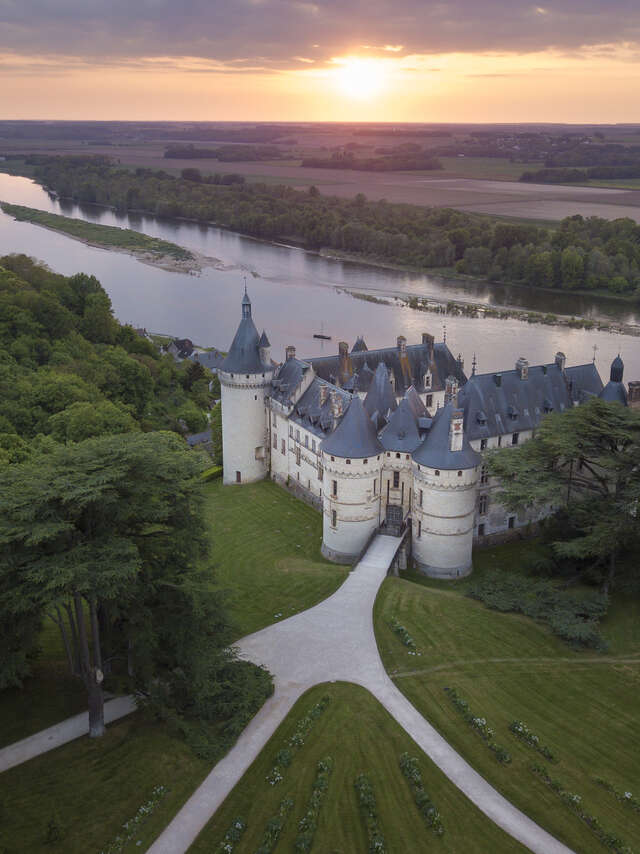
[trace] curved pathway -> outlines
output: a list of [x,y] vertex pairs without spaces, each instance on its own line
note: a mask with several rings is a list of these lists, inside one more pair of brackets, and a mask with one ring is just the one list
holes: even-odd
[[363,558],[341,587],[330,597],[314,607],[244,638],[237,645],[243,657],[266,667],[274,676],[275,692],[245,730],[234,747],[215,767],[165,830],[148,850],[149,854],[179,854],[186,851],[262,749],[295,702],[306,690],[320,683],[334,681],[354,682],[368,689],[444,773],[481,810],[505,831],[537,854],[571,854],[570,850],[517,809],[457,754],[396,687],[384,668],[378,652],[373,626],[372,611],[377,592],[386,575],[400,542],[398,538],[378,535]]

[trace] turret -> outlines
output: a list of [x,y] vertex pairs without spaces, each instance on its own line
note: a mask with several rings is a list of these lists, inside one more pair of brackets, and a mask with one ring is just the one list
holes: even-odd
[[[359,397],[353,396],[338,425],[322,444],[322,463],[324,471],[323,506],[323,537],[322,552],[325,557],[339,563],[353,563],[380,523],[381,458],[383,449],[377,437],[375,427],[367,414]],[[332,392],[332,412],[334,411],[334,394],[342,398],[339,392]]]
[[623,382],[624,364],[619,354],[618,354],[611,364],[610,373],[610,380],[600,393],[599,397],[608,402],[618,402],[625,406],[628,406],[627,392]]
[[221,385],[223,448],[223,480],[224,484],[253,482],[267,477],[269,466],[269,450],[268,427],[265,408],[265,395],[270,385],[273,369],[270,358],[270,344],[265,332],[259,336],[252,318],[252,306],[245,287],[241,305],[241,320],[227,355],[218,372]]

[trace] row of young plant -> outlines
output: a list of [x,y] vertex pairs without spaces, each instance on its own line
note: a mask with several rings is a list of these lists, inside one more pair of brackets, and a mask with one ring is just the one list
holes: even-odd
[[541,744],[539,736],[532,732],[524,722],[519,720],[514,720],[509,725],[509,729],[514,736],[530,747],[538,752],[549,761],[554,763],[558,762],[558,760],[548,746]]
[[599,785],[609,792],[620,802],[629,807],[636,812],[640,812],[640,801],[629,791],[620,791],[611,783],[599,777],[593,779]]
[[534,762],[530,767],[531,771],[543,781],[560,799],[564,804],[586,824],[595,835],[603,846],[619,854],[632,854],[631,850],[623,840],[615,834],[605,829],[597,818],[588,812],[583,804],[581,796],[566,789],[561,781],[550,776],[546,767]]
[[151,797],[142,805],[138,809],[134,816],[122,825],[122,832],[117,835],[100,854],[119,854],[132,839],[141,826],[150,816],[160,802],[168,792],[168,788],[163,785],[158,785],[152,790]]
[[243,836],[247,828],[247,824],[242,818],[237,817],[232,823],[222,840],[216,849],[216,854],[232,854],[237,845]]
[[325,694],[318,703],[314,704],[306,715],[297,722],[294,732],[285,745],[276,755],[275,763],[265,778],[268,783],[273,786],[282,782],[295,753],[304,745],[306,737],[326,708],[330,701],[330,697]]
[[277,813],[267,823],[262,842],[254,854],[270,854],[275,848],[294,805],[293,799],[287,796],[281,801]]
[[294,844],[294,851],[299,852],[310,852],[312,848],[320,811],[326,797],[329,788],[330,778],[333,768],[333,758],[328,756],[318,761],[315,778],[312,784],[312,791],[304,814],[298,824],[299,832]]
[[386,854],[387,850],[386,843],[379,824],[377,805],[372,785],[369,778],[362,772],[354,781],[359,807],[364,819],[368,838],[368,854]]
[[403,645],[409,648],[409,655],[421,655],[417,651],[415,641],[405,626],[400,623],[395,616],[392,616],[389,622],[389,626],[399,639]]
[[456,709],[466,721],[482,739],[486,745],[494,754],[497,760],[502,764],[507,764],[511,763],[511,756],[506,748],[494,741],[495,730],[488,725],[486,718],[477,716],[473,714],[466,700],[460,697],[454,688],[444,687],[445,692]]
[[442,835],[444,831],[444,826],[440,815],[435,805],[425,790],[417,758],[413,758],[406,752],[400,756],[399,762],[402,773],[406,779],[412,792],[416,805],[427,825],[436,835]]

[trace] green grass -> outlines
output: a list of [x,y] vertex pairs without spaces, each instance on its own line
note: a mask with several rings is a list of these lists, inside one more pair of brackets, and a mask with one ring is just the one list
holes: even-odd
[[[512,162],[507,158],[469,157],[440,157],[446,175],[487,180],[518,180],[523,172],[541,167],[542,163],[532,163]],[[430,173],[435,177],[442,173]]]
[[194,258],[193,254],[177,244],[151,237],[134,230],[102,225],[46,212],[28,207],[1,202],[0,206],[4,212],[18,220],[42,226],[97,246],[149,253],[156,256],[170,256],[177,260],[189,261]]
[[[640,752],[638,691],[640,687],[640,649],[637,624],[638,602],[616,602],[604,628],[614,642],[609,655],[574,651],[543,627],[523,616],[493,612],[463,595],[470,582],[464,581],[445,587],[443,582],[425,582],[421,586],[404,579],[387,579],[381,589],[375,608],[376,637],[385,666],[405,695],[445,737],[449,743],[513,803],[572,848],[583,853],[602,850],[595,836],[529,770],[530,762],[543,759],[508,733],[508,722],[521,718],[560,759],[559,765],[550,766],[551,776],[559,778],[570,791],[581,795],[588,811],[631,846],[640,846],[640,817],[595,784],[593,776],[601,776],[623,790],[640,791],[640,769],[636,760]],[[495,740],[511,751],[513,764],[502,767],[450,703],[442,688],[454,686],[476,715],[483,716],[496,731]],[[477,574],[493,565],[514,569],[522,544],[476,552]],[[421,655],[411,656],[388,625],[393,616],[408,629]]]
[[[367,849],[365,830],[358,808],[353,782],[358,773],[365,772],[371,781],[378,804],[380,826],[391,853],[428,851],[477,853],[524,852],[524,848],[504,833],[469,802],[463,794],[439,771],[384,709],[366,690],[354,685],[339,683],[315,687],[301,698],[190,849],[190,854],[213,852],[235,817],[242,817],[249,825],[235,854],[250,854],[260,845],[266,823],[275,814],[282,798],[291,794],[295,805],[278,845],[278,851],[291,852],[297,833],[297,825],[305,809],[318,761],[329,754],[335,761],[327,796],[321,811],[313,849],[317,854],[363,854]],[[273,787],[264,780],[274,763],[275,755],[292,733],[298,720],[326,693],[332,700],[307,738],[305,744],[294,756],[283,782]],[[405,751],[419,758],[424,786],[441,814],[445,829],[443,837],[437,837],[425,826],[398,765],[399,756]]]
[[[169,736],[164,725],[149,721],[139,712],[108,727],[105,737],[97,740],[79,739],[2,774],[0,837],[0,850],[8,852],[36,852],[59,851],[68,854],[84,854],[101,851],[116,837],[124,823],[134,817],[139,807],[148,801],[155,786],[164,784],[169,791],[124,851],[145,851],[154,838],[166,825],[210,769],[210,764],[197,758],[185,743]],[[55,813],[66,830],[65,837],[55,846],[44,844],[47,825]],[[139,838],[143,846],[135,846]]]
[[212,563],[216,586],[229,590],[231,614],[240,637],[314,605],[331,594],[346,577],[348,569],[328,562],[320,554],[322,535],[322,518],[320,514],[271,482],[264,481],[239,487],[225,486],[218,480],[206,485],[206,515],[212,535]]

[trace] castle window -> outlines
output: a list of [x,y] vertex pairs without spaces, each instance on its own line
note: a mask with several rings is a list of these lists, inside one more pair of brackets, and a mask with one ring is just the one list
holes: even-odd
[[285,455],[286,453],[286,446],[285,441],[283,438],[281,441],[281,451],[282,455]]
[[300,440],[300,432],[297,428],[296,430],[295,433],[295,438],[298,443]]
[[419,506],[422,507],[423,505],[423,489],[419,490]]
[[312,451],[315,452],[316,450],[316,442],[314,438],[312,441]]
[[433,401],[433,395],[431,394],[427,394],[426,397],[426,404],[427,408],[428,408],[432,407]]
[[396,453],[396,458],[399,459],[401,458],[401,454],[400,453]]
[[307,447],[308,449],[309,443],[309,439],[308,435],[305,435],[305,447]]
[[410,460],[408,459],[410,458],[408,454],[406,456],[406,460]]
[[332,462],[335,461],[335,457],[333,456],[331,456],[331,460]]
[[482,451],[486,449],[487,447],[487,440],[486,438],[482,438],[480,442],[480,450]]
[[254,400],[258,401],[257,400],[258,398],[257,399],[257,395],[254,395]]
[[463,470],[459,470],[457,473],[458,478],[459,477],[462,477],[463,472],[461,471]]
[[374,479],[373,486],[373,495],[376,496],[377,494],[377,479]]
[[367,465],[368,463],[368,459],[364,459],[363,462],[364,465]]
[[289,435],[292,439],[294,434],[293,432],[293,428],[292,425],[290,425],[289,430]]
[[351,460],[350,459],[346,459],[346,464],[349,465],[351,464]]
[[418,531],[417,535],[419,539],[421,536],[422,521],[418,521]]
[[387,457],[390,457],[390,452],[387,452]]
[[500,434],[497,438],[497,446],[500,447],[501,447],[502,443],[502,437]]
[[296,465],[300,466],[301,458],[300,448],[298,445],[296,448]]
[[277,450],[278,444],[277,436],[274,432],[273,439],[273,447],[276,451]]
[[438,477],[440,476],[440,470],[435,470],[435,476]]
[[332,482],[332,495],[335,497],[337,497],[337,482],[338,481],[334,480]]
[[274,411],[273,418],[273,424],[274,428],[277,427],[277,417]]
[[322,465],[319,464],[318,467],[318,480],[322,481],[323,479],[323,469]]
[[486,524],[482,523],[478,525],[478,537],[484,537],[485,535],[485,525]]
[[508,528],[512,530],[515,526],[515,516],[510,516],[508,519]]
[[479,515],[486,515],[488,507],[488,495],[484,494],[479,496],[478,509]]
[[400,476],[398,471],[394,471],[393,474],[393,488],[396,489],[399,487],[399,478]]
[[513,445],[517,445],[519,441],[519,433],[515,431],[512,435],[512,439],[511,444]]
[[249,379],[250,377],[251,376],[247,374],[246,377],[246,379]]
[[241,473],[240,471],[236,471],[236,483],[241,483]]
[[337,512],[334,510],[332,510],[331,517],[331,521],[332,527],[336,528],[337,522]]
[[486,465],[483,465],[481,469],[480,484],[484,484],[488,483],[489,477],[488,473],[488,469]]

